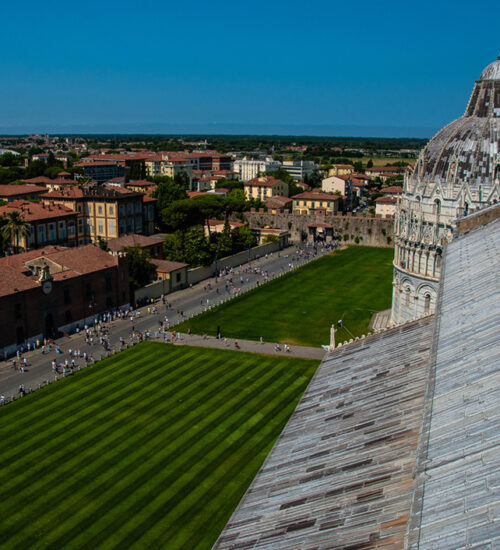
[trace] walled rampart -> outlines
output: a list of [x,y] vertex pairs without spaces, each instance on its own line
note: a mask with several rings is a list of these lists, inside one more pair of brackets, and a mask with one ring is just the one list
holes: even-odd
[[262,211],[253,211],[244,213],[245,219],[251,227],[262,228],[266,227],[290,231],[292,241],[297,243],[302,241],[305,234],[309,239],[309,224],[328,224],[333,226],[334,233],[344,244],[356,244],[379,247],[393,247],[393,218],[382,218],[370,216],[347,216],[312,214],[305,215],[284,212],[274,214]]

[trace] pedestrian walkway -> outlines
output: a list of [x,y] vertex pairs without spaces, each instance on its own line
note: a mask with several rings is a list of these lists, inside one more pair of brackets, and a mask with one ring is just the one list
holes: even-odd
[[235,339],[229,338],[218,339],[214,337],[205,337],[197,335],[187,335],[182,335],[182,340],[175,342],[175,345],[180,345],[197,346],[210,348],[229,349],[240,351],[280,356],[303,358],[322,360],[325,355],[325,351],[321,348],[301,346],[290,346],[290,351],[284,351],[284,346],[280,344],[280,349],[276,350],[276,344],[274,343]]
[[[177,324],[208,309],[206,305],[208,298],[210,305],[215,305],[220,300],[230,298],[223,295],[223,290],[229,276],[213,278],[167,296],[167,306],[158,301],[155,305],[157,314],[147,313],[150,305],[138,308],[140,315],[134,315],[132,324],[128,317],[103,323],[109,333],[110,352],[106,351],[95,336],[92,344],[86,343],[84,331],[59,338],[51,346],[51,351],[42,355],[40,347],[24,353],[22,357],[28,360],[23,373],[19,367],[16,371],[12,368],[11,359],[0,362],[0,395],[4,395],[8,401],[19,395],[19,386],[24,385],[28,393],[56,379],[51,365],[55,359],[59,364],[67,359],[71,362],[70,349],[77,349],[90,355],[97,361],[122,349],[121,339],[129,346],[137,342],[129,336],[133,326],[135,334],[150,332],[152,341],[160,341],[161,330],[159,324],[160,320],[168,317],[171,332]],[[316,253],[306,259],[297,257],[294,246],[280,254],[252,261],[252,266],[263,266],[270,275],[269,279],[297,268],[329,252],[321,249]],[[276,351],[274,343],[263,343],[238,340],[239,347],[242,351],[322,360],[324,353],[323,349],[298,346],[291,346],[291,351]],[[179,344],[237,350],[234,339],[220,340],[192,335],[185,335]],[[244,276],[250,279],[244,286],[244,290],[253,287],[262,276],[262,270],[255,272],[246,272]],[[75,366],[77,370],[86,366],[85,362],[79,357]],[[238,267],[234,276],[239,277]],[[293,266],[288,265],[293,258]],[[61,353],[55,352],[58,346]],[[64,375],[60,374],[56,377],[60,378]]]

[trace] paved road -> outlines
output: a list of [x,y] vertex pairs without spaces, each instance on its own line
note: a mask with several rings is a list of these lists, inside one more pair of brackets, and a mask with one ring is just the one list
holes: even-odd
[[[327,252],[317,248],[317,255],[306,258],[298,255],[294,246],[244,265],[221,277],[208,279],[186,289],[167,295],[167,305],[163,305],[160,300],[155,303],[156,313],[148,313],[148,306],[139,308],[133,318],[117,319],[109,323],[103,323],[112,353],[122,349],[121,337],[127,346],[137,341],[138,334],[150,331],[152,340],[164,341],[159,322],[167,317],[170,327],[186,319],[235,296],[281,275],[306,263]],[[51,364],[54,359],[58,364],[67,360],[71,363],[70,349],[85,352],[96,361],[110,354],[95,335],[93,345],[85,344],[85,336],[84,331],[56,340],[49,353],[42,354],[40,349],[24,354],[28,364],[23,374],[20,370],[14,370],[10,360],[0,362],[0,393],[8,400],[17,395],[20,384],[33,389],[62,377],[62,368],[60,375],[54,375]],[[233,340],[221,341],[214,338],[204,339],[200,336],[184,335],[179,344],[236,349]],[[272,343],[246,342],[238,341],[241,350],[264,353],[289,354],[283,351],[276,352]],[[320,348],[310,348],[293,346],[290,356],[321,359],[325,352]],[[82,357],[74,359],[77,367],[84,367],[87,362]],[[130,337],[133,326],[136,336]],[[55,353],[58,345],[62,353]]]

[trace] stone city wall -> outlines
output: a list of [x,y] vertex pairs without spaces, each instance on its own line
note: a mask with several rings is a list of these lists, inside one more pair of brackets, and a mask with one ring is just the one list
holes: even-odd
[[306,215],[285,212],[274,214],[262,211],[253,211],[244,213],[245,220],[251,227],[260,228],[267,227],[290,231],[292,241],[296,243],[301,242],[304,231],[308,236],[308,225],[316,223],[324,223],[332,225],[335,234],[344,244],[356,244],[379,247],[393,247],[393,218],[381,218],[370,216],[347,216],[312,214]]

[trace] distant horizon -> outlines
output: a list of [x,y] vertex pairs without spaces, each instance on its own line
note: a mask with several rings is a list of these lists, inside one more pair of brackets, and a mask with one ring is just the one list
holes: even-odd
[[450,8],[449,3],[424,0],[416,6],[390,0],[383,5],[364,1],[342,4],[321,0],[304,3],[297,0],[254,1],[251,5],[223,0],[209,4],[194,0],[187,7],[178,2],[153,0],[112,2],[89,0],[84,5],[52,0],[50,6],[31,0],[22,3],[8,2],[2,12],[0,91],[0,133],[178,133],[310,135],[315,136],[401,137],[430,138],[440,128],[463,114],[477,78],[498,55],[498,1],[484,0],[479,9],[471,10],[459,0]]
[[211,135],[229,136],[234,135],[296,137],[303,137],[387,139],[429,139],[437,132],[439,128],[420,128],[383,126],[300,124],[255,124],[233,123],[154,123],[92,124],[78,124],[36,125],[30,126],[24,125],[14,126],[0,125],[0,136],[14,136],[35,134],[64,135],[78,135],[82,136],[99,134],[106,135],[192,135],[201,137]]

